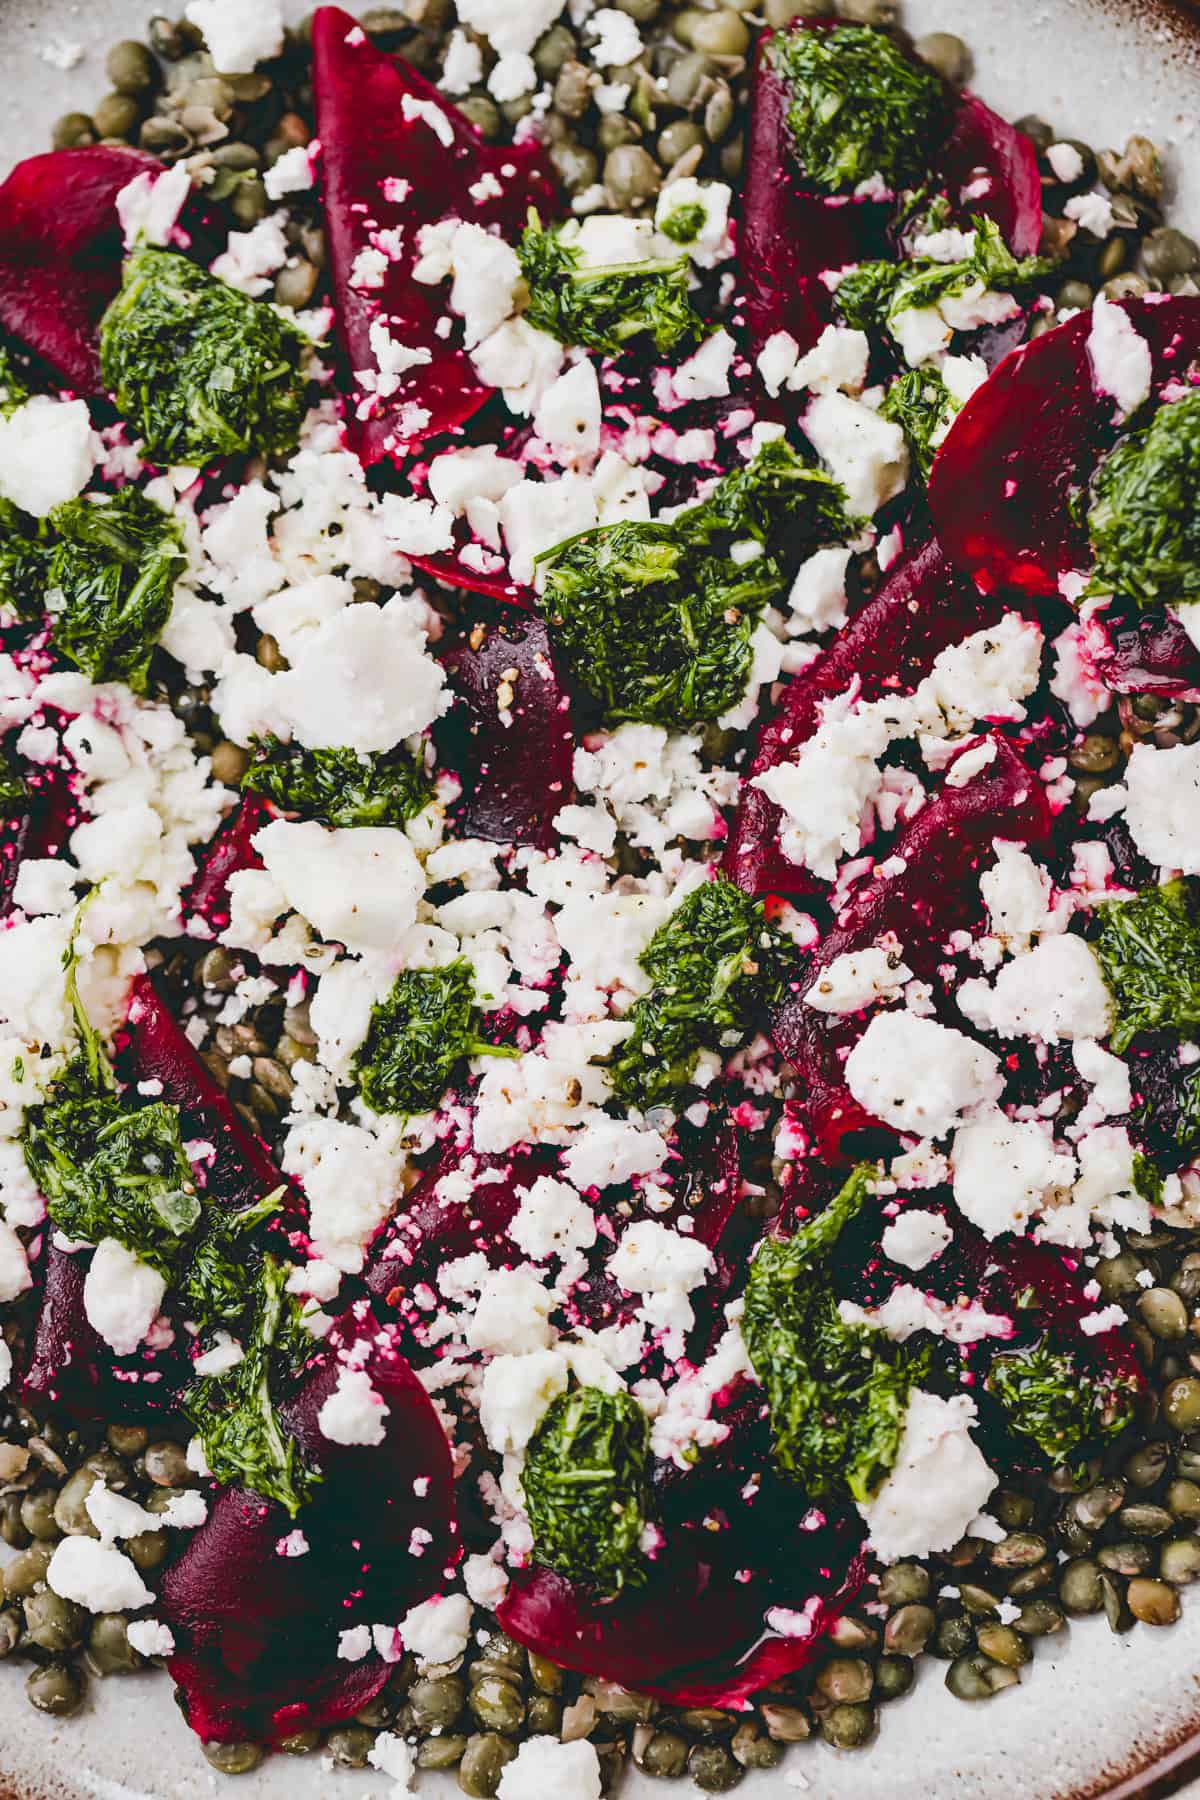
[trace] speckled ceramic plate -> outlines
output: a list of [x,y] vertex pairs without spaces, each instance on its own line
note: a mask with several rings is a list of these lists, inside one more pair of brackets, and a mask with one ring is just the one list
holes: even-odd
[[[1023,1683],[984,1707],[965,1706],[945,1692],[938,1664],[925,1668],[916,1695],[886,1710],[880,1738],[866,1753],[837,1753],[820,1744],[799,1747],[778,1771],[749,1779],[738,1792],[763,1800],[809,1792],[815,1800],[1147,1800],[1182,1791],[1200,1798],[1200,1590],[1194,1590],[1176,1627],[1114,1637],[1100,1620],[1073,1625],[1068,1642],[1043,1641]],[[1181,0],[904,0],[905,23],[915,32],[944,27],[964,35],[976,55],[976,89],[1009,117],[1037,110],[1061,132],[1104,146],[1143,131],[1170,152],[1175,221],[1200,229],[1200,8]],[[153,1675],[94,1683],[88,1711],[61,1725],[34,1712],[24,1700],[22,1673],[0,1667],[0,1800],[210,1800],[221,1781],[203,1761],[173,1705],[169,1681]],[[151,0],[0,0],[0,174],[18,157],[45,148],[51,119],[103,90],[102,49],[120,37],[143,33]],[[383,1776],[329,1773],[318,1762],[275,1759],[228,1791],[239,1800],[359,1800],[388,1791]],[[84,44],[86,61],[66,75],[48,66],[38,52],[57,37]],[[664,1790],[632,1772],[622,1792],[631,1800],[648,1800]],[[448,1778],[423,1777],[420,1791],[443,1800],[460,1791]],[[298,17],[312,0],[289,0]]]

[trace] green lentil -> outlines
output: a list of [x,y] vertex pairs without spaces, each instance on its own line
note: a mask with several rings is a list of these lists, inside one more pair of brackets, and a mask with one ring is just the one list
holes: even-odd
[[723,1745],[710,1743],[695,1745],[688,1756],[688,1772],[701,1792],[721,1794],[731,1791],[744,1779],[744,1769]]
[[78,1710],[84,1698],[85,1684],[82,1672],[72,1664],[52,1662],[33,1669],[26,1681],[26,1694],[29,1701],[36,1709],[58,1717],[70,1716]]
[[1175,1623],[1179,1618],[1181,1609],[1178,1595],[1174,1588],[1165,1581],[1137,1577],[1130,1581],[1127,1591],[1128,1608],[1140,1622],[1153,1626],[1163,1626]]
[[516,1754],[515,1748],[502,1737],[489,1733],[469,1740],[458,1769],[458,1786],[472,1800],[489,1800],[495,1795],[504,1768]]
[[261,1763],[263,1755],[262,1747],[249,1742],[229,1743],[214,1743],[201,1744],[202,1751],[207,1761],[222,1774],[236,1776],[251,1772]]
[[821,1716],[819,1723],[821,1734],[825,1741],[840,1749],[860,1748],[871,1740],[877,1728],[877,1714],[872,1706],[864,1704],[839,1704]]
[[956,1698],[966,1701],[988,1700],[1020,1680],[1015,1668],[1006,1667],[978,1653],[958,1656],[947,1671],[944,1684]]

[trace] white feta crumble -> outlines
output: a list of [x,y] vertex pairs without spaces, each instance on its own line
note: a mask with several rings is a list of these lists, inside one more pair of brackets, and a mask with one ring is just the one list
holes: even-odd
[[843,625],[848,615],[846,576],[852,551],[849,547],[834,546],[819,549],[802,562],[796,573],[788,597],[788,631],[803,635],[818,634]]
[[998,1057],[962,1033],[903,1010],[875,1014],[845,1063],[845,1077],[853,1097],[872,1114],[898,1130],[936,1139],[951,1130],[966,1114],[998,1099],[1004,1085]]
[[189,0],[184,12],[187,20],[202,32],[216,68],[222,74],[249,73],[259,63],[279,55],[283,48],[284,36],[281,0],[259,0],[248,6],[244,0]]
[[997,860],[980,876],[980,890],[993,932],[1009,950],[1026,949],[1032,936],[1053,928],[1054,923],[1051,911],[1052,885],[1049,876],[1019,844],[997,838],[992,841]]
[[295,145],[283,152],[264,173],[263,180],[269,198],[276,203],[290,194],[310,190],[314,180],[312,162],[309,150],[305,145]]
[[471,1624],[471,1603],[465,1594],[437,1595],[413,1608],[400,1620],[399,1629],[405,1648],[423,1665],[436,1665],[450,1663],[463,1654],[469,1640]]
[[368,1753],[368,1760],[371,1766],[388,1776],[394,1783],[393,1796],[402,1795],[412,1790],[416,1769],[414,1753],[404,1738],[391,1730],[378,1733]]
[[294,822],[276,818],[255,835],[254,846],[292,909],[311,921],[323,937],[359,950],[388,948],[416,917],[416,906],[424,889],[424,873],[407,834],[391,827],[326,828],[313,821]]
[[1103,1118],[1128,1114],[1132,1110],[1133,1100],[1129,1066],[1094,1040],[1080,1039],[1072,1043],[1072,1056],[1080,1077],[1091,1085],[1092,1090],[1088,1103],[1089,1123]]
[[628,1119],[616,1119],[600,1113],[586,1121],[574,1136],[562,1159],[562,1170],[579,1189],[602,1188],[624,1184],[639,1176],[652,1174],[664,1166],[670,1153],[666,1139],[652,1127],[639,1125]]
[[1046,159],[1058,181],[1067,184],[1071,184],[1079,180],[1083,173],[1084,165],[1082,155],[1076,146],[1068,142],[1054,142],[1049,145],[1045,152]]
[[535,1273],[520,1269],[500,1268],[490,1272],[484,1281],[474,1313],[467,1327],[467,1342],[470,1348],[498,1355],[519,1355],[551,1347],[556,1335],[548,1315],[556,1303],[556,1296]]
[[593,62],[600,68],[625,67],[635,62],[642,52],[642,41],[636,24],[630,15],[612,7],[604,7],[593,13],[586,23],[586,29],[594,38],[591,54]]
[[1133,747],[1125,772],[1126,820],[1137,848],[1152,862],[1186,874],[1200,873],[1200,744],[1180,744],[1163,750],[1140,742]]
[[336,1386],[323,1402],[318,1415],[318,1428],[330,1442],[348,1446],[377,1446],[386,1440],[389,1409],[374,1387],[366,1370],[343,1366],[338,1369]]
[[307,1117],[291,1128],[285,1140],[281,1161],[283,1172],[301,1179],[309,1205],[309,1229],[317,1255],[343,1272],[356,1272],[362,1267],[364,1247],[392,1212],[402,1188],[405,1154],[357,1124],[321,1117]]
[[906,1208],[883,1230],[880,1247],[889,1259],[913,1271],[922,1270],[941,1255],[953,1238],[953,1231],[941,1215],[922,1208]]
[[961,1211],[990,1239],[1006,1232],[1022,1233],[1032,1217],[1054,1201],[1073,1184],[1076,1171],[1074,1156],[1057,1148],[1049,1127],[1040,1121],[1014,1121],[998,1111],[958,1128],[951,1149],[954,1198]]
[[722,397],[730,393],[730,371],[737,348],[734,338],[722,327],[706,339],[692,355],[677,365],[673,372],[671,385],[676,398],[683,401]]
[[92,426],[86,402],[80,399],[60,400],[44,395],[33,395],[6,418],[0,417],[0,496],[36,518],[44,518],[53,508],[79,495],[90,480],[102,448]]
[[600,1800],[602,1784],[599,1760],[595,1747],[584,1738],[565,1743],[549,1736],[534,1736],[521,1743],[515,1759],[504,1768],[497,1791],[498,1800],[546,1800],[552,1795],[555,1800]]
[[88,1536],[77,1535],[64,1538],[55,1549],[46,1572],[46,1581],[51,1590],[62,1598],[76,1602],[94,1613],[107,1613],[138,1609],[151,1603],[155,1596],[144,1583],[134,1563],[123,1553]]
[[485,1368],[481,1384],[479,1410],[481,1425],[490,1447],[501,1455],[524,1453],[546,1409],[556,1397],[567,1389],[569,1361],[559,1350],[543,1349],[524,1354],[496,1356]]
[[873,1498],[859,1509],[868,1526],[871,1546],[884,1563],[950,1549],[962,1536],[998,1483],[969,1431],[977,1416],[974,1402],[963,1394],[946,1400],[917,1388],[910,1397],[895,1465]]
[[804,414],[803,429],[815,451],[844,490],[850,511],[871,518],[885,503],[903,490],[909,474],[909,455],[902,428],[879,417],[870,407],[837,391],[817,395]]
[[608,1265],[609,1274],[626,1290],[643,1296],[640,1314],[649,1326],[662,1328],[672,1334],[688,1331],[695,1319],[688,1295],[714,1268],[712,1253],[702,1242],[685,1236],[655,1220],[641,1220],[627,1227]]
[[875,946],[858,951],[843,953],[823,968],[804,996],[805,1002],[816,1010],[836,1014],[854,1013],[879,1002],[889,1002],[898,998],[905,984],[912,976],[912,971],[902,962],[899,947],[888,949]]
[[488,91],[501,104],[518,99],[536,88],[538,84],[538,75],[532,59],[528,54],[521,52],[509,52],[499,58],[493,68],[488,80]]
[[168,244],[179,216],[191,190],[191,178],[185,163],[179,163],[162,173],[142,172],[120,190],[114,202],[122,228],[125,247],[129,249],[139,242],[161,246]]
[[487,38],[497,53],[502,55],[514,51],[528,53],[562,11],[558,0],[527,0],[519,7],[514,7],[510,0],[462,0],[457,9],[460,23]]
[[549,386],[534,411],[534,431],[568,461],[580,461],[593,457],[600,448],[601,399],[595,365],[586,358],[571,366]]
[[661,189],[656,203],[655,226],[660,233],[673,218],[677,221],[682,208],[699,208],[702,215],[700,223],[683,239],[676,238],[673,232],[665,233],[672,242],[682,242],[693,260],[701,267],[713,267],[731,253],[732,247],[728,228],[731,193],[729,186],[720,182],[702,181],[692,176],[680,176]]
[[462,30],[456,28],[451,35],[445,53],[441,78],[439,84],[443,92],[455,97],[465,94],[482,80],[483,70],[482,50]]
[[974,1025],[1007,1036],[1037,1037],[1050,1044],[1065,1039],[1107,1037],[1112,1025],[1112,1002],[1096,956],[1081,937],[1069,934],[1045,938],[1035,948],[1024,951],[1001,969],[992,988],[983,978],[972,978],[961,985],[957,997],[960,1010]]
[[1111,201],[1106,196],[1099,193],[1086,193],[1068,199],[1064,207],[1064,216],[1078,223],[1082,229],[1099,239],[1106,239],[1114,228],[1115,216]]
[[119,1355],[131,1355],[144,1340],[161,1308],[166,1291],[166,1279],[155,1269],[141,1260],[116,1239],[104,1237],[96,1247],[84,1283],[84,1306],[88,1321],[106,1343]]
[[151,1619],[131,1620],[126,1627],[126,1639],[136,1651],[147,1657],[170,1656],[176,1648],[174,1636],[167,1624]]
[[509,1228],[509,1234],[519,1250],[533,1261],[542,1262],[553,1256],[565,1258],[577,1251],[589,1248],[596,1242],[596,1222],[592,1210],[573,1185],[549,1176],[540,1176],[521,1194],[518,1210]]
[[1124,308],[1100,292],[1095,299],[1087,344],[1094,388],[1114,398],[1122,415],[1129,416],[1150,397],[1153,373],[1150,345],[1137,331]]

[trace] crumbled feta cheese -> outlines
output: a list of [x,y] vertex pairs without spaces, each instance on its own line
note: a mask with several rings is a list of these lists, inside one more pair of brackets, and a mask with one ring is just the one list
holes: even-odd
[[630,15],[615,8],[605,7],[594,12],[586,22],[586,29],[594,38],[591,54],[595,64],[600,68],[625,67],[635,62],[642,53],[642,41],[635,22]]
[[1007,1036],[1034,1036],[1051,1043],[1064,1039],[1106,1037],[1112,1025],[1112,1002],[1094,953],[1080,936],[1066,935],[1049,937],[1013,959],[999,973],[992,988],[980,977],[964,982],[958,992],[959,1008],[974,1025]]
[[1072,1185],[1076,1171],[1074,1156],[1057,1148],[1049,1128],[1040,1121],[1014,1121],[997,1111],[959,1128],[955,1135],[951,1151],[954,1197],[962,1213],[990,1239],[1006,1232],[1022,1233],[1030,1219]]
[[318,1428],[329,1442],[347,1446],[377,1446],[386,1440],[389,1408],[374,1387],[366,1370],[342,1366],[338,1369],[336,1386],[323,1402],[318,1415]]
[[887,1002],[898,998],[904,985],[912,976],[912,972],[900,959],[899,951],[870,947],[859,951],[843,953],[826,965],[804,995],[806,1003],[818,1011],[840,1014],[857,1012],[880,1001]]
[[491,1272],[484,1281],[476,1309],[467,1329],[467,1341],[470,1348],[498,1355],[518,1355],[551,1347],[556,1335],[548,1315],[556,1303],[556,1295],[544,1286],[537,1275],[525,1270],[501,1268]]
[[460,23],[487,38],[500,56],[514,51],[528,53],[562,11],[558,0],[523,0],[521,7],[514,7],[511,0],[462,0],[457,9]]
[[9,1223],[0,1220],[0,1302],[8,1303],[16,1299],[33,1284],[25,1249],[18,1235]]
[[897,1130],[938,1138],[952,1129],[964,1116],[984,1104],[998,1100],[1004,1084],[998,1058],[962,1033],[902,1010],[875,1014],[845,1063],[845,1078],[852,1094],[866,1110]]
[[938,1258],[952,1240],[953,1232],[942,1215],[920,1208],[907,1208],[883,1230],[880,1247],[888,1258],[914,1271],[919,1271]]
[[1112,203],[1105,195],[1098,193],[1085,193],[1069,199],[1064,206],[1064,216],[1078,223],[1082,229],[1098,239],[1106,239],[1114,229],[1115,215]]
[[487,339],[514,313],[524,277],[515,251],[505,241],[470,221],[450,220],[422,228],[418,239],[422,254],[411,271],[416,281],[431,284],[442,281],[448,272],[453,278],[449,299],[450,309],[463,320],[464,343],[469,350]]
[[509,1580],[505,1570],[490,1556],[475,1554],[466,1558],[463,1565],[463,1580],[469,1597],[477,1605],[494,1612],[508,1593]]
[[[732,248],[728,227],[731,191],[725,183],[698,180],[693,176],[680,176],[661,189],[656,203],[655,226],[662,233],[665,223],[685,208],[698,207],[703,215],[700,224],[683,242],[693,260],[701,267],[713,267],[731,254]],[[667,233],[671,242],[677,241]]]
[[628,1119],[615,1119],[605,1114],[599,1114],[585,1122],[562,1157],[563,1171],[578,1188],[603,1188],[625,1184],[638,1176],[652,1174],[665,1165],[670,1153],[668,1144],[659,1132],[648,1126],[641,1126]]
[[788,596],[789,630],[798,634],[821,633],[845,624],[848,614],[846,587],[846,574],[852,551],[847,547],[833,546],[817,550],[800,564]]
[[596,1242],[596,1221],[591,1209],[572,1185],[549,1176],[539,1176],[521,1195],[517,1213],[509,1228],[509,1234],[519,1250],[536,1263],[554,1256],[565,1258],[577,1251],[589,1248]]
[[1132,750],[1125,773],[1126,802],[1125,816],[1136,846],[1151,862],[1188,874],[1200,874],[1200,742],[1161,749],[1139,742]]
[[131,1355],[144,1340],[161,1308],[166,1290],[166,1281],[158,1271],[142,1261],[115,1238],[103,1238],[96,1248],[84,1282],[84,1306],[88,1321],[106,1343],[119,1355]]
[[248,6],[244,0],[189,0],[184,12],[187,20],[202,31],[215,67],[221,74],[238,74],[251,72],[258,63],[278,56],[283,48],[284,38],[281,0],[259,0]]
[[405,1648],[422,1664],[435,1665],[450,1663],[463,1654],[469,1640],[471,1624],[471,1603],[464,1594],[436,1595],[410,1610],[398,1624]]
[[378,1733],[368,1753],[368,1760],[370,1765],[389,1777],[395,1784],[392,1791],[394,1797],[411,1791],[416,1770],[414,1753],[404,1738],[391,1730]]
[[446,49],[440,83],[441,90],[454,97],[464,94],[481,82],[483,74],[482,50],[460,29],[454,29]]
[[296,145],[286,151],[265,171],[263,179],[268,196],[271,200],[277,202],[290,194],[309,190],[313,185],[313,170],[309,149],[303,145]]
[[870,517],[904,488],[909,472],[909,455],[902,428],[882,418],[868,406],[837,391],[818,394],[804,414],[803,428],[815,451],[844,490],[850,512]]
[[555,1800],[601,1800],[602,1783],[599,1760],[595,1747],[584,1738],[564,1744],[553,1737],[535,1736],[524,1741],[519,1747],[516,1758],[504,1768],[497,1791],[498,1800],[547,1800],[552,1794]]
[[401,830],[385,827],[328,829],[312,821],[297,822],[275,819],[256,834],[253,844],[292,908],[310,921],[325,938],[353,949],[388,948],[414,919],[424,885],[423,871],[408,837]]
[[990,1337],[1009,1337],[1013,1329],[1008,1316],[989,1314],[983,1306],[962,1296],[950,1304],[927,1294],[911,1284],[901,1283],[892,1290],[881,1304],[865,1308],[849,1301],[839,1301],[838,1314],[845,1323],[882,1331],[895,1342],[902,1343],[919,1331],[962,1345],[974,1344]]
[[537,435],[561,454],[564,461],[579,461],[595,456],[600,444],[601,400],[595,365],[586,359],[575,364],[556,379],[541,398],[534,415],[534,428]]
[[51,1590],[64,1599],[74,1601],[96,1614],[134,1610],[152,1603],[154,1596],[144,1583],[134,1563],[123,1553],[88,1536],[67,1536],[57,1545],[46,1572],[46,1581]]
[[229,285],[252,297],[259,297],[267,293],[272,285],[271,277],[286,263],[290,252],[284,229],[283,216],[276,214],[262,220],[248,231],[230,233],[225,251],[212,263],[212,273]]
[[499,1355],[484,1370],[480,1393],[480,1421],[486,1438],[492,1449],[501,1454],[524,1453],[548,1405],[567,1388],[569,1365],[566,1357],[559,1350],[543,1349],[520,1355]]
[[1072,1045],[1073,1060],[1080,1077],[1093,1086],[1087,1109],[1093,1120],[1127,1114],[1132,1110],[1133,1100],[1129,1067],[1120,1059],[1092,1040],[1078,1039]]
[[502,104],[516,100],[533,91],[538,85],[537,71],[531,57],[523,52],[509,52],[498,59],[492,70],[488,80],[488,90],[495,99]]
[[627,1227],[608,1265],[609,1273],[622,1287],[643,1297],[640,1315],[648,1325],[665,1329],[670,1335],[688,1331],[695,1319],[687,1294],[702,1283],[714,1266],[712,1254],[704,1244],[654,1220],[641,1220]]
[[36,518],[44,518],[56,506],[76,497],[87,485],[101,453],[100,441],[93,431],[87,404],[82,400],[60,400],[36,394],[5,418],[0,417],[0,496]]
[[129,1643],[140,1654],[148,1657],[159,1656],[170,1656],[176,1648],[174,1637],[169,1627],[155,1619],[131,1620],[126,1627],[126,1636]]
[[116,198],[116,209],[122,228],[125,247],[130,249],[138,242],[160,246],[168,245],[180,213],[191,191],[191,179],[186,163],[179,163],[162,173],[142,172],[122,188]]
[[356,1272],[362,1267],[364,1248],[381,1224],[389,1217],[403,1188],[404,1154],[356,1124],[322,1117],[305,1117],[288,1132],[282,1155],[283,1172],[301,1179],[310,1206],[309,1229],[317,1255],[341,1271]]
[[786,814],[780,840],[784,854],[825,881],[835,879],[840,855],[856,855],[864,843],[864,827],[870,817],[870,805],[880,791],[882,775],[877,761],[892,740],[893,722],[883,707],[857,705],[849,693],[823,704],[819,729],[803,745],[795,761],[781,763],[752,778],[752,785],[761,789]]
[[1094,388],[1116,399],[1121,414],[1129,416],[1150,397],[1153,373],[1150,345],[1137,331],[1124,308],[1100,292],[1093,305],[1091,330],[1087,342]]
[[787,387],[793,391],[807,389],[816,394],[827,394],[841,390],[850,395],[860,394],[866,383],[869,358],[869,342],[866,334],[860,330],[832,324],[825,327],[813,348],[800,358],[787,377]]
[[691,356],[676,366],[673,372],[671,385],[677,400],[684,401],[722,397],[730,393],[730,371],[736,351],[735,339],[722,327],[705,340]]
[[961,1538],[998,1483],[968,1430],[978,1415],[973,1401],[963,1394],[945,1399],[916,1388],[910,1397],[895,1465],[871,1501],[858,1507],[868,1527],[871,1547],[884,1563],[950,1549]]
[[993,933],[1011,950],[1027,948],[1031,937],[1053,927],[1051,912],[1052,886],[1047,872],[1036,864],[1024,848],[1010,841],[995,839],[993,845],[997,861],[980,877],[980,891],[987,909]]
[[1019,721],[1025,717],[1024,700],[1034,691],[1040,679],[1043,638],[1039,626],[1009,611],[995,627],[976,632],[938,654],[927,677],[919,685],[913,699],[916,727],[936,735],[959,734],[981,721]]

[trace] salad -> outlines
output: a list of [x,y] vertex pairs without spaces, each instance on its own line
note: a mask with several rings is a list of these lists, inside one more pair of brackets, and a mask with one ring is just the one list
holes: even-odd
[[599,1800],[626,1764],[721,1794],[807,1738],[861,1750],[929,1653],[964,1702],[1001,1694],[1070,1618],[1169,1626],[1200,1566],[1200,323],[1200,248],[1163,220],[1160,158],[1145,138],[1097,155],[1032,118],[1011,126],[970,91],[967,46],[942,32],[913,45],[883,3],[731,10],[467,0],[354,17],[331,5],[285,31],[278,1],[198,0],[107,57],[114,91],[0,184],[0,1540],[0,1655],[22,1658],[34,1707],[71,1715],[96,1677],[162,1664],[209,1763],[235,1776],[275,1751],[382,1771],[403,1794],[424,1770],[452,1770],[466,1795]]

